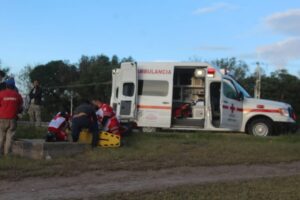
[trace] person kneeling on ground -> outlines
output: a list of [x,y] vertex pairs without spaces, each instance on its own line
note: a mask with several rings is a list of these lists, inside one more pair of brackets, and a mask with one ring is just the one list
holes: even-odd
[[68,139],[68,135],[66,131],[68,129],[70,129],[69,124],[69,116],[67,112],[58,112],[50,122],[48,126],[48,133],[46,137],[46,141],[48,142],[55,141],[67,141]]
[[121,125],[115,113],[110,105],[102,102],[102,101],[98,99],[93,99],[95,100],[92,100],[93,105],[96,106],[97,109],[96,113],[98,121],[102,126],[103,127],[103,131],[114,134],[119,136],[128,134],[130,130],[129,128],[121,126]]
[[89,130],[92,134],[92,147],[96,147],[98,143],[99,139],[99,129],[97,121],[97,116],[96,116],[94,107],[88,102],[85,102],[75,108],[74,113],[72,120],[72,129],[71,127],[73,143],[74,142],[78,142],[80,133],[83,129],[89,129]]

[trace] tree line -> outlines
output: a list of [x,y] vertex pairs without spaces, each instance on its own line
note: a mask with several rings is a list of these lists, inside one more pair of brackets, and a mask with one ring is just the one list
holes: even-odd
[[[79,104],[77,103],[96,97],[101,99],[106,102],[110,102],[111,90],[111,75],[112,69],[120,67],[120,62],[131,61],[135,60],[131,57],[120,59],[115,55],[111,57],[102,54],[95,56],[82,56],[77,64],[72,64],[67,61],[57,60],[59,61],[51,61],[45,64],[33,66],[28,66],[24,67],[19,76],[19,85],[22,85],[23,91],[29,92],[30,84],[33,80],[38,80],[44,91],[43,96],[44,118],[48,119],[59,110],[70,110],[72,98],[74,106]],[[290,74],[287,70],[281,69],[273,72],[268,75],[262,72],[261,81],[261,98],[275,100],[285,102],[292,105],[296,112],[300,114],[300,80],[297,76]],[[230,71],[233,75],[246,89],[253,97],[256,77],[256,72],[251,73],[248,64],[235,58],[223,58],[211,61],[212,64],[220,68],[225,68]],[[3,68],[0,61],[0,68]],[[9,69],[5,68],[6,72]]]
[[111,81],[112,77],[111,74],[112,70],[119,67],[121,62],[132,61],[134,60],[130,57],[120,59],[115,55],[110,58],[105,55],[99,55],[95,56],[82,56],[77,64],[71,64],[67,61],[58,60],[56,61],[51,61],[45,64],[39,65],[33,67],[27,66],[23,69],[19,77],[19,79],[27,89],[27,93],[31,82],[38,80],[43,90],[43,117],[48,119],[59,111],[69,111],[72,105],[76,106],[81,102],[94,98],[99,98],[106,102],[110,102],[111,88]]

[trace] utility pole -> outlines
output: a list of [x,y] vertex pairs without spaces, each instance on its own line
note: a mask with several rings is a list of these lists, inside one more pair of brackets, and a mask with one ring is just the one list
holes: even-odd
[[73,113],[73,104],[74,94],[73,90],[71,90],[70,99],[70,114],[72,117]]
[[257,66],[255,71],[256,75],[256,79],[254,93],[255,98],[260,99],[261,95],[261,71],[260,64],[258,61],[256,64]]

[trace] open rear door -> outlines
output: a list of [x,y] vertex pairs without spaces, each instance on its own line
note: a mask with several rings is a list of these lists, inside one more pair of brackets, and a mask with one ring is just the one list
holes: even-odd
[[136,119],[137,105],[136,106],[137,100],[137,93],[138,83],[137,78],[138,80],[137,71],[137,63],[133,62],[127,62],[121,64],[121,68],[119,72],[118,77],[119,80],[117,80],[119,86],[118,97],[117,111],[117,115],[119,115],[121,120],[131,120]]
[[120,69],[113,69],[112,72],[112,84],[111,97],[110,104],[114,111],[117,112],[117,106],[119,102],[119,95],[118,97],[119,91],[119,83],[120,85],[119,81]]

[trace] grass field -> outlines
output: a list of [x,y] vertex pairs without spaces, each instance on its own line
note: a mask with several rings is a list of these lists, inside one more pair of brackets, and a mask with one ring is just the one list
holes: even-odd
[[[250,136],[245,134],[211,133],[198,132],[188,133],[179,132],[181,133],[163,132],[165,133],[147,134],[135,133],[128,137],[124,138],[124,146],[116,149],[110,149],[98,148],[77,156],[47,160],[33,160],[16,157],[9,157],[0,159],[0,179],[17,179],[32,176],[66,176],[78,174],[83,171],[102,170],[140,170],[157,169],[188,166],[202,166],[225,165],[242,164],[287,162],[300,160],[300,134],[262,138]],[[17,138],[43,138],[45,133],[45,128],[33,129],[26,127],[19,127],[17,135]]]
[[276,178],[261,179],[246,181],[238,181],[222,183],[214,183],[202,185],[188,185],[180,186],[173,188],[166,189],[159,191],[146,191],[136,192],[118,193],[110,195],[102,196],[94,199],[100,199],[115,200],[120,199],[141,200],[139,199],[148,200],[158,199],[161,200],[183,200],[199,200],[203,199],[216,200],[241,200],[245,199],[262,200],[293,200],[300,199],[300,176],[292,176],[294,177]]

